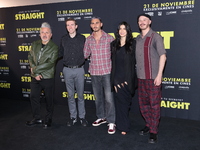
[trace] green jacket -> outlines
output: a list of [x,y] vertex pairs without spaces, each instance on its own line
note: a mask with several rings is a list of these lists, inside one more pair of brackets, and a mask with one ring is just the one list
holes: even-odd
[[42,41],[40,40],[36,40],[38,41],[34,41],[32,44],[30,52],[28,54],[28,58],[30,66],[32,69],[31,77],[35,77],[39,75],[42,75],[43,79],[47,79],[54,78],[55,71],[55,67],[58,56],[58,46],[51,40],[44,46],[41,55],[40,60],[38,63],[39,54],[42,47]]

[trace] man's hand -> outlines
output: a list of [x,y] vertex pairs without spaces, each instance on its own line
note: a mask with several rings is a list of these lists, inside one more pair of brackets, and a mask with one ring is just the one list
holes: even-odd
[[41,80],[43,78],[41,77],[43,76],[39,75],[34,78],[37,80]]
[[33,70],[34,69],[30,68],[31,73],[33,74]]
[[162,77],[157,76],[154,80],[154,85],[157,86],[161,85],[162,79]]

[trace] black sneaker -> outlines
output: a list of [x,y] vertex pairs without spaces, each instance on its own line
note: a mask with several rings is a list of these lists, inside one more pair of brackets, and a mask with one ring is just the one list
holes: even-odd
[[69,126],[69,127],[74,125],[77,121],[76,118],[72,118],[67,122],[67,126]]
[[88,123],[86,119],[84,118],[80,118],[81,125],[85,127],[89,124]]
[[150,132],[150,136],[148,142],[149,143],[153,144],[157,142],[157,134],[151,133]]
[[44,122],[42,121],[44,120],[38,119],[33,118],[31,121],[27,121],[26,124],[26,126],[31,126],[31,127],[36,125],[40,125]]
[[139,135],[147,135],[149,132],[149,127],[145,126],[141,131],[140,129]]
[[46,120],[43,125],[43,128],[46,129],[50,127],[51,127],[52,121],[52,119],[46,119]]

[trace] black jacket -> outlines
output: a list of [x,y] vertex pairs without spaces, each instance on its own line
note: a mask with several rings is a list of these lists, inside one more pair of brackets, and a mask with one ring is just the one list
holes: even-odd
[[[135,89],[137,88],[137,84],[136,67],[135,52],[135,48],[136,42],[137,41],[133,40],[133,51],[130,53],[126,53],[124,57],[125,62],[123,63],[125,63],[124,67],[125,71],[125,80],[128,84],[129,89],[133,97],[135,93]],[[111,86],[113,92],[114,90],[114,77],[115,69],[116,65],[115,67],[116,52],[113,52],[113,44],[114,46],[116,41],[114,40],[115,41],[111,42],[111,49],[112,53],[111,58],[112,62],[111,77]]]

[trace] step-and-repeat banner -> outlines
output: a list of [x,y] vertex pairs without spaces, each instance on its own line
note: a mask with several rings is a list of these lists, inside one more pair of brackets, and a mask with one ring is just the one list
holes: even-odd
[[[200,5],[198,1],[192,0],[161,0],[157,1],[151,0],[140,0],[142,1],[130,0],[125,1],[117,0],[107,1],[91,0],[86,1],[71,2],[30,6],[6,8],[0,8],[0,94],[2,98],[6,98],[20,100],[29,100],[30,94],[30,81],[31,81],[29,65],[27,55],[31,48],[31,43],[35,40],[39,39],[39,33],[41,22],[49,22],[52,27],[53,35],[53,41],[59,45],[61,37],[66,33],[65,23],[65,19],[69,17],[76,19],[78,23],[78,31],[87,37],[91,33],[90,24],[90,19],[94,16],[101,16],[103,23],[103,30],[114,36],[119,22],[126,21],[131,25],[134,37],[136,37],[139,33],[137,22],[137,15],[144,13],[149,14],[152,18],[152,29],[156,31],[162,36],[167,54],[167,61],[163,77],[163,91],[161,104],[162,116],[166,116],[173,117],[196,120],[200,120],[200,82],[199,78],[200,72],[199,66],[200,62],[200,32],[199,27]],[[62,72],[62,60],[58,60],[56,74],[55,103],[60,104],[67,104],[67,93]],[[90,101],[94,103],[95,98],[91,86],[91,78],[88,72],[88,60],[85,65],[85,90],[84,94],[85,100]],[[137,104],[137,93],[133,101]],[[45,96],[44,93],[41,93],[41,98]],[[139,107],[136,105],[132,107]]]

